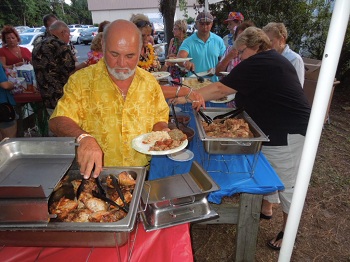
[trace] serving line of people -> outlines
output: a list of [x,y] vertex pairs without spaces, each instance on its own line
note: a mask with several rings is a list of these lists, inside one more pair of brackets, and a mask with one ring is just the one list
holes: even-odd
[[[149,41],[151,25],[147,17],[139,14],[131,17],[130,21],[116,20],[106,26],[101,40],[103,56],[95,65],[87,66],[85,62],[77,66],[74,61],[74,54],[66,47],[69,40],[68,26],[58,19],[50,27],[51,36],[43,40],[33,51],[33,63],[38,79],[38,85],[46,106],[49,110],[54,111],[49,122],[50,129],[57,136],[76,137],[78,142],[77,159],[82,174],[85,178],[98,176],[104,166],[147,166],[151,157],[131,149],[131,141],[138,135],[154,131],[168,130],[169,107],[165,99],[174,97],[180,103],[191,101],[196,109],[205,106],[205,101],[214,100],[236,93],[236,104],[247,112],[270,139],[269,143],[264,144],[262,150],[287,188],[276,196],[264,199],[270,204],[282,201],[284,222],[280,233],[268,243],[274,249],[280,248],[291,199],[310,112],[310,107],[303,92],[301,82],[293,65],[275,50],[271,49],[273,42],[264,31],[249,24],[243,32],[237,30],[237,38],[235,42],[236,56],[241,62],[233,66],[228,76],[219,81],[216,75],[210,77],[213,83],[199,90],[194,91],[186,87],[161,86],[149,72],[161,70]],[[177,46],[177,58],[193,58],[181,64],[189,71],[214,71],[226,50],[224,42],[220,37],[210,32],[213,22],[212,14],[203,11],[196,18],[197,32],[183,40],[182,44]],[[48,60],[55,54],[49,47],[50,43],[57,47],[66,59],[60,64],[65,67],[62,82],[58,83],[57,72],[59,66],[52,68],[52,75],[48,74]],[[280,30],[283,37],[278,43],[288,51],[285,42],[287,34]],[[263,208],[262,212],[267,212],[271,211]]]
[[[263,30],[255,27],[249,27],[236,39],[235,43],[241,62],[230,71],[229,75],[216,82],[197,90],[207,101],[218,99],[231,94],[236,94],[235,100],[238,107],[243,107],[249,115],[269,138],[271,142],[263,143],[262,151],[277,173],[286,189],[278,192],[278,197],[272,195],[268,201],[273,204],[281,201],[283,212],[283,223],[279,233],[267,244],[274,249],[280,249],[282,243],[284,230],[288,216],[303,145],[311,109],[303,90],[294,67],[287,59],[279,54],[276,50],[272,49],[270,40]],[[180,103],[185,101],[182,99],[177,99]]]

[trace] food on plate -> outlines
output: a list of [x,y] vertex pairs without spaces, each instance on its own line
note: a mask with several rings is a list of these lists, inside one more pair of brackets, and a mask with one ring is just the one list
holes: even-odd
[[244,119],[240,118],[230,118],[228,119],[227,119],[222,122],[222,119],[218,119],[214,120],[212,124],[208,124],[204,121],[202,121],[202,125],[204,130],[205,131],[207,136],[211,137],[220,138],[250,138],[254,137],[253,133],[250,130],[249,125]]
[[170,139],[170,135],[165,131],[154,131],[150,133],[149,134],[142,142],[142,143],[147,144],[151,144],[156,142],[157,141],[161,141],[165,140]]
[[169,130],[168,134],[170,138],[169,139],[161,140],[157,140],[154,144],[154,145],[150,147],[149,151],[163,151],[170,150],[172,149],[180,146],[184,140],[188,139],[187,138],[186,134],[184,134],[181,130],[177,129],[174,129],[170,131]]
[[[92,178],[87,179],[87,180],[79,178],[73,180],[67,176],[61,181],[52,194],[49,203],[49,213],[57,216],[56,221],[69,222],[115,222],[124,218],[127,214],[128,210],[128,206],[132,199],[132,195],[136,182],[132,176],[128,172],[124,171],[117,175],[109,175],[114,177],[117,179],[122,196],[120,196],[115,187],[115,186],[106,179],[106,185],[104,189],[98,179]],[[72,190],[74,193],[74,197],[72,197]]]
[[172,130],[168,132],[171,138],[171,139],[176,140],[183,141],[188,138],[187,137],[181,130],[177,129],[172,129]]
[[204,79],[204,82],[200,83],[197,78],[186,78],[181,82],[184,84],[193,88],[194,89],[199,89],[212,83],[209,79]]

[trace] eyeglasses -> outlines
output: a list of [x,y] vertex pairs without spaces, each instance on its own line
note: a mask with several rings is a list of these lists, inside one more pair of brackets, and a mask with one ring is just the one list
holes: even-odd
[[247,47],[242,50],[238,50],[238,55],[241,56],[247,48]]
[[173,30],[174,31],[181,30],[178,28],[174,27]]
[[142,28],[146,26],[148,26],[152,27],[151,23],[147,21],[138,21],[140,22],[136,22],[135,24],[138,28]]
[[207,25],[208,26],[212,23],[210,22],[199,22],[200,25],[203,26]]

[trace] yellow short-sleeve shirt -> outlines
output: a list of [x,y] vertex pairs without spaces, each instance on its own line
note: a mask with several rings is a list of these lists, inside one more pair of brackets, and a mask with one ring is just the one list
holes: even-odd
[[94,136],[104,152],[104,166],[143,166],[148,163],[149,157],[144,154],[139,153],[131,147],[131,143],[134,138],[141,134],[151,132],[154,124],[158,122],[167,122],[169,115],[169,107],[166,102],[160,86],[154,77],[149,73],[144,70],[137,67],[134,78],[128,91],[125,101],[122,97],[116,85],[109,76],[104,60],[103,58],[97,64],[78,71],[71,76],[64,88],[64,95],[59,101],[51,118],[59,116],[65,116],[70,118],[74,121],[84,130]]

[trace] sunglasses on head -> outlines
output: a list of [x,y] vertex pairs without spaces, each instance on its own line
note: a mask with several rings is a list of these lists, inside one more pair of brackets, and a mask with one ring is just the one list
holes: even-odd
[[152,27],[150,22],[146,21],[138,21],[140,22],[136,22],[135,24],[138,28],[142,28],[146,26],[148,26]]

